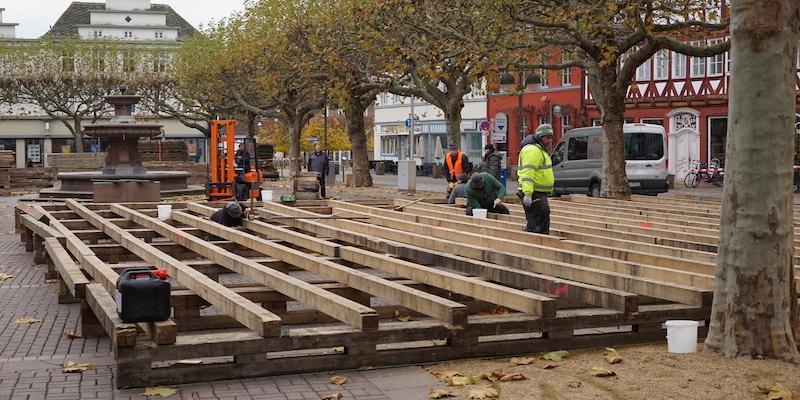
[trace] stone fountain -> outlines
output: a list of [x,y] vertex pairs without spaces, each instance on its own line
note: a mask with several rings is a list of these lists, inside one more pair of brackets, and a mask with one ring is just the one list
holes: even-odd
[[151,138],[162,134],[162,125],[158,124],[137,122],[131,114],[131,106],[138,103],[142,96],[125,95],[126,88],[122,86],[120,90],[122,94],[105,96],[106,102],[115,107],[115,114],[108,123],[90,124],[84,127],[84,134],[96,138],[108,138],[108,151],[102,172],[69,172],[59,173],[57,177],[61,182],[61,188],[48,188],[40,191],[40,197],[63,197],[92,198],[97,202],[127,202],[160,201],[162,192],[178,193],[187,190],[187,179],[191,174],[183,171],[147,171],[143,164],[137,145],[140,138]]

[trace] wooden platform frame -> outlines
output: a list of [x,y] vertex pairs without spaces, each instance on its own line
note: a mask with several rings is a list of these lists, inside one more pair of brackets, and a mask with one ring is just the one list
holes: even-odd
[[[238,229],[221,226],[206,219],[219,205],[206,203],[172,203],[172,219],[159,221],[155,203],[95,204],[66,200],[63,204],[19,205],[15,214],[21,239],[59,281],[59,301],[81,301],[83,336],[109,335],[114,344],[118,370],[115,385],[120,388],[234,379],[283,374],[431,362],[464,358],[515,355],[557,350],[664,341],[663,321],[674,319],[708,320],[713,289],[713,221],[671,225],[663,210],[680,209],[680,201],[661,203],[608,201],[606,207],[592,207],[596,200],[552,200],[553,224],[561,235],[546,236],[521,232],[524,219],[520,206],[510,204],[511,214],[482,220],[464,216],[462,208],[428,202],[390,201],[297,201],[291,206],[271,202],[255,204],[256,218]],[[119,270],[133,266],[167,268],[172,285],[172,317],[164,322],[130,324],[119,320],[113,297]],[[629,220],[608,214],[608,205],[636,217]],[[658,228],[643,226],[633,229],[637,221],[646,219]],[[584,218],[573,217],[578,209]]]

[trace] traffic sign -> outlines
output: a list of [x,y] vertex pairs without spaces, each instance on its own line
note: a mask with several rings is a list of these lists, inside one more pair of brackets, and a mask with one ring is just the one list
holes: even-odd
[[317,142],[318,140],[318,138],[316,137],[309,137],[307,140],[311,142]]
[[490,129],[491,125],[489,121],[482,121],[480,124],[480,130],[483,131],[487,131]]
[[412,120],[410,118],[405,120],[405,126],[408,128],[412,127],[411,126],[411,122]]
[[508,118],[506,114],[502,113],[497,113],[494,118],[495,122],[495,132],[500,133],[507,133],[508,127]]

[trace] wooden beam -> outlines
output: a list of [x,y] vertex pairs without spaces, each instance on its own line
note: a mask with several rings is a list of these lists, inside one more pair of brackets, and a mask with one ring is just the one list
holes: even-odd
[[53,262],[61,278],[72,295],[78,298],[84,298],[86,285],[90,283],[68,252],[55,237],[47,237],[45,240],[45,249]]
[[103,287],[95,283],[91,283],[86,286],[86,300],[96,316],[116,347],[129,347],[135,345],[138,333],[135,324],[123,322],[117,314],[115,301]]
[[200,295],[212,304],[261,336],[280,336],[280,318],[274,314],[245,299],[178,260],[157,250],[150,245],[127,233],[121,228],[106,221],[95,213],[73,200],[67,199],[65,204],[95,226],[140,257],[158,268],[166,268],[172,277]]
[[[161,221],[149,217],[120,205],[113,205],[112,210],[118,214],[156,231],[165,237],[231,270],[246,276],[319,310],[339,320],[364,330],[377,329],[378,317],[376,310],[316,287],[299,279],[259,264],[237,254],[226,251],[208,242],[190,235]],[[172,219],[180,222],[179,214],[195,223],[196,228],[212,230],[212,234],[228,239],[234,239],[238,243],[251,248],[258,248],[248,243],[248,235],[242,234],[235,229],[231,228],[181,212],[173,211]],[[262,244],[273,246],[277,251],[281,247],[269,241],[262,240]],[[227,293],[236,294],[228,289]],[[270,251],[263,251],[265,255]]]

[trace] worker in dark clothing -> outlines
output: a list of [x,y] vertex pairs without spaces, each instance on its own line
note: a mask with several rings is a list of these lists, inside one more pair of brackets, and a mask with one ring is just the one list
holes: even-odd
[[474,173],[466,185],[465,189],[467,201],[466,215],[472,216],[472,210],[476,208],[481,208],[486,209],[488,213],[505,214],[510,213],[507,207],[501,203],[506,194],[505,186],[490,174],[486,172],[479,173]]
[[329,169],[329,159],[326,153],[322,151],[322,146],[316,144],[315,151],[310,154],[307,167],[308,171],[319,173],[318,178],[320,189],[320,195],[322,199],[326,198],[326,179]]
[[224,207],[212,214],[210,218],[214,221],[228,227],[242,226],[242,220],[246,215],[246,211],[247,207],[243,204],[238,202],[230,202]]

